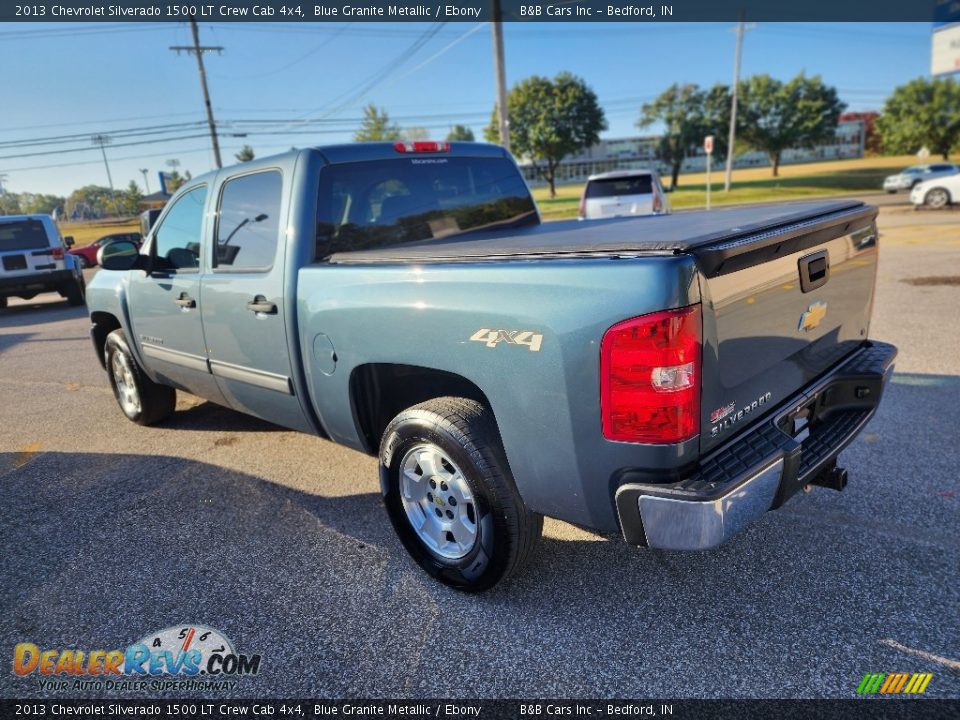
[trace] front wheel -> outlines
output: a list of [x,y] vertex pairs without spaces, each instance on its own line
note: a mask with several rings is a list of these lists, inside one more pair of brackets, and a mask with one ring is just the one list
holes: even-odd
[[939,188],[934,188],[927,192],[924,199],[924,204],[932,208],[941,208],[946,206],[950,201],[950,197],[946,190]]
[[174,412],[176,401],[176,393],[173,388],[155,383],[146,376],[131,353],[123,331],[119,329],[108,334],[105,345],[105,358],[108,377],[116,399],[121,409],[130,420],[141,425],[151,425],[164,419]]
[[441,397],[402,411],[387,427],[380,446],[381,476],[386,506],[391,522],[408,552],[425,571],[442,582],[460,590],[475,592],[487,589],[520,570],[531,558],[542,531],[543,517],[526,509],[513,480],[491,412],[479,403],[465,398]]

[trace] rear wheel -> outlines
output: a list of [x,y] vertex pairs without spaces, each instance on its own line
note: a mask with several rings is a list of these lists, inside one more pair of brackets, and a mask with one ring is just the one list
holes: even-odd
[[105,361],[109,380],[120,408],[131,421],[141,425],[151,425],[164,419],[174,412],[176,401],[176,393],[173,388],[155,383],[143,373],[130,351],[123,331],[119,329],[108,334],[105,345]]
[[941,208],[950,203],[950,197],[947,191],[942,188],[935,188],[928,191],[924,198],[924,204],[932,208]]
[[83,255],[76,255],[81,269],[88,269],[91,265],[90,261]]
[[425,571],[438,580],[457,589],[474,592],[485,590],[522,569],[531,557],[542,532],[543,517],[527,509],[516,489],[491,412],[478,402],[463,398],[443,397],[404,410],[387,426],[381,445],[380,455],[385,504],[392,523],[407,551]]
[[61,292],[71,306],[80,306],[85,304],[85,282],[82,277],[76,280],[68,282],[63,288]]

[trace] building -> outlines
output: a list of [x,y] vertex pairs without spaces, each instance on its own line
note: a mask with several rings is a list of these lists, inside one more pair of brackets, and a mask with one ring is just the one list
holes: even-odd
[[[556,184],[569,184],[585,181],[590,175],[620,169],[654,169],[662,175],[669,176],[670,168],[657,157],[661,136],[641,136],[603,140],[579,153],[565,158],[557,168]],[[796,164],[863,157],[865,144],[865,121],[859,117],[839,122],[832,140],[809,149],[788,149],[783,152],[780,165]],[[734,168],[762,167],[770,165],[768,155],[759,151],[750,151],[735,157]],[[706,170],[706,155],[699,146],[695,153],[684,160],[681,173],[702,172]],[[529,161],[523,160],[519,164],[527,181],[534,186],[546,184]],[[725,163],[725,158],[714,157],[714,168]]]

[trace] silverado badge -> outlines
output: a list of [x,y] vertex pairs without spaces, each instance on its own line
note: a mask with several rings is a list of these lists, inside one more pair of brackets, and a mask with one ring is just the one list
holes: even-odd
[[828,306],[826,302],[822,301],[818,301],[809,305],[808,309],[801,315],[798,327],[798,330],[805,331],[809,331],[817,327],[826,315]]

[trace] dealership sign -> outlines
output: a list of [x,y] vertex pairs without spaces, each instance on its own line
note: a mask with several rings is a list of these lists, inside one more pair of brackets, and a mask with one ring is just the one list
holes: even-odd
[[960,73],[960,0],[937,0],[934,13],[931,54],[931,74],[934,76]]

